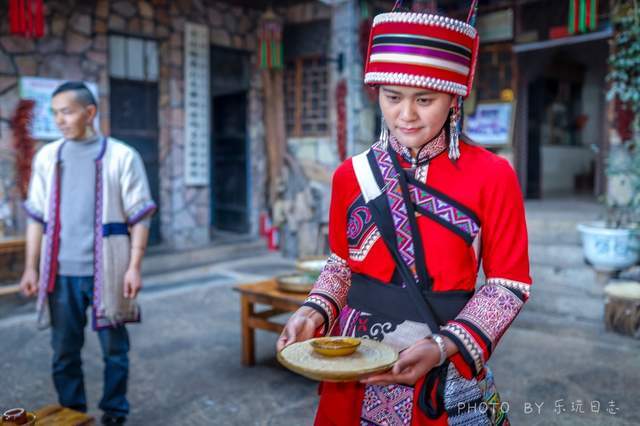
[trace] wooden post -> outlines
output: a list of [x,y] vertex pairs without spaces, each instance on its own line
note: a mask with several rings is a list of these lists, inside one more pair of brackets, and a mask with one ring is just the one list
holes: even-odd
[[604,317],[606,329],[610,331],[614,331],[618,333],[640,339],[640,283],[633,281],[619,281],[604,287],[605,298],[606,296]]
[[303,106],[302,102],[303,82],[303,58],[298,58],[295,63],[295,111],[294,126],[293,135],[296,137],[302,137],[302,116]]

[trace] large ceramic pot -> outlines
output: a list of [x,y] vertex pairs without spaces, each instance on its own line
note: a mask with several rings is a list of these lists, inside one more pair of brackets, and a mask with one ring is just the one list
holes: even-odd
[[579,224],[577,228],[581,235],[583,250],[585,258],[597,271],[610,272],[622,270],[630,267],[637,263],[640,259],[640,235],[639,230],[607,228],[604,222],[594,222],[586,224]]

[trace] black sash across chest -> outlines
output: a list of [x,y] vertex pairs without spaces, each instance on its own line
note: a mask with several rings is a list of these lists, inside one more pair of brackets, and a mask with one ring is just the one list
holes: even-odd
[[[348,305],[357,310],[370,313],[382,319],[398,324],[408,320],[426,324],[433,333],[437,333],[442,325],[455,318],[473,295],[474,291],[451,291],[433,292],[433,280],[427,268],[422,237],[417,224],[416,211],[447,228],[470,245],[480,232],[480,223],[476,215],[462,204],[416,180],[403,169],[393,151],[383,149],[380,144],[376,144],[366,153],[366,158],[360,157],[353,164],[367,207],[378,230],[395,263],[394,279],[388,284],[362,274],[352,274],[352,281],[348,296]],[[438,418],[444,411],[444,386],[447,379],[449,360],[440,366],[431,369],[426,376],[417,401],[419,407],[430,419]],[[435,398],[431,397],[435,388]]]
[[472,210],[442,193],[416,180],[402,168],[393,152],[388,152],[375,145],[367,154],[367,162],[380,193],[377,197],[368,200],[366,204],[386,246],[391,254],[396,267],[393,282],[384,283],[363,274],[353,274],[351,287],[348,296],[348,304],[353,308],[398,322],[408,320],[427,324],[431,330],[435,332],[448,321],[456,317],[473,294],[473,291],[451,291],[439,292],[433,291],[433,280],[427,269],[423,241],[417,225],[416,211],[447,228],[470,245],[480,229],[480,222]]

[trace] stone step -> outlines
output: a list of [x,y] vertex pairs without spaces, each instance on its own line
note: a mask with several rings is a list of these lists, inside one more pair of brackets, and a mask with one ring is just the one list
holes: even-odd
[[157,291],[168,288],[178,287],[182,285],[202,285],[214,282],[218,283],[245,282],[250,282],[267,279],[280,275],[289,274],[295,271],[296,264],[294,260],[283,258],[279,252],[270,252],[250,255],[243,254],[223,259],[219,257],[214,261],[201,265],[176,270],[166,271],[162,273],[145,275],[145,284],[146,288],[157,287]]
[[594,322],[599,322],[603,320],[604,308],[604,297],[596,297],[586,292],[575,291],[571,292],[564,291],[567,289],[537,288],[535,283],[531,290],[531,296],[525,307],[526,312],[565,317],[566,319],[575,321],[586,320]]
[[[205,268],[223,262],[251,257],[260,257],[272,254],[267,248],[264,241],[251,236],[244,236],[230,235],[216,238],[210,245],[194,249],[179,251],[170,247],[154,246],[149,248],[144,258],[142,269],[142,273],[145,278],[153,277],[154,282],[159,275],[163,278],[157,281],[171,281],[172,276],[179,275],[183,272],[189,270],[191,275],[196,274],[195,270]],[[0,298],[11,296],[18,297],[19,288],[17,282],[5,285],[0,290]]]
[[581,242],[580,235],[577,229],[578,221],[554,219],[536,218],[534,219],[527,219],[527,226],[529,242],[539,244],[579,245]]
[[[575,291],[582,292],[586,292],[593,296],[599,297],[602,293],[602,285],[597,282],[597,278],[595,273],[591,268],[584,266],[562,266],[543,264],[532,264],[530,271],[531,278],[536,289],[551,289],[555,291],[562,290],[569,292]],[[479,271],[477,279],[477,285],[480,286],[484,284],[486,280],[482,268]]]
[[577,230],[577,224],[602,219],[604,212],[604,207],[593,200],[583,200],[559,199],[557,200],[530,200],[526,202],[526,212],[528,233],[530,242],[537,243],[566,244],[580,244],[580,236]]
[[606,339],[611,337],[612,333],[606,333],[603,319],[592,316],[588,318],[582,317],[579,320],[561,313],[547,310],[532,303],[531,305],[527,304],[517,317],[513,324],[513,327],[545,332],[558,338],[565,337],[580,337],[588,339]]
[[[595,273],[591,268],[583,265],[561,266],[550,264],[535,263],[530,266],[533,283],[530,298],[526,305],[526,310],[534,314],[542,314],[551,316],[555,318],[571,318],[577,321],[581,321],[587,319],[595,323],[601,321],[604,305],[603,286],[597,282]],[[481,272],[478,278],[478,285],[482,285],[486,281]]]
[[568,198],[564,198],[537,200],[526,200],[525,205],[526,213],[528,218],[550,218],[554,219],[579,221],[588,220],[595,220],[600,217],[605,213],[605,207],[594,199],[588,199]]
[[[532,276],[533,282],[529,299],[525,306],[525,310],[534,316],[539,314],[552,317],[556,319],[570,319],[574,321],[583,321],[587,320],[595,324],[599,323],[602,319],[604,304],[603,286],[596,282],[595,274],[590,268],[560,267],[549,265],[532,265]],[[484,279],[480,278],[478,284],[482,285]]]
[[598,282],[595,272],[589,267],[584,265],[564,266],[549,264],[533,264],[531,273],[533,281],[530,298],[526,306],[532,312],[580,321],[585,320],[596,322],[602,321],[604,302],[603,285]]
[[529,253],[530,261],[532,265],[544,264],[562,266],[573,266],[578,267],[585,266],[583,251],[581,245],[564,243],[547,243],[531,242],[529,245]]
[[590,267],[561,267],[550,265],[534,265],[531,270],[531,274],[535,288],[543,290],[560,291],[564,291],[570,294],[572,292],[589,294],[590,296],[599,297],[602,295],[602,286],[597,282],[595,273]]
[[264,255],[269,253],[264,241],[260,239],[250,238],[239,238],[235,241],[231,240],[216,242],[210,245],[201,248],[182,251],[168,250],[164,252],[160,251],[155,252],[151,251],[145,257],[143,264],[143,275],[156,275],[164,273],[173,273],[177,271],[215,263],[223,262],[229,260]]

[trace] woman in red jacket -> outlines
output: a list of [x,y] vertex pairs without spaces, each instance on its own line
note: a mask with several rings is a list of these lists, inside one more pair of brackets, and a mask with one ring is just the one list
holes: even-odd
[[[500,401],[486,362],[529,296],[530,283],[527,238],[523,201],[515,173],[507,161],[458,137],[460,108],[471,87],[478,48],[478,32],[468,23],[430,14],[390,12],[374,17],[365,72],[365,83],[379,87],[379,101],[384,120],[381,138],[370,149],[343,162],[333,176],[329,237],[332,254],[303,307],[290,318],[277,344],[279,350],[294,342],[309,339],[317,332],[366,338],[384,342],[401,352],[392,370],[355,383],[323,383],[315,425],[508,425],[505,406]],[[475,291],[477,272],[481,264],[487,281]]]

